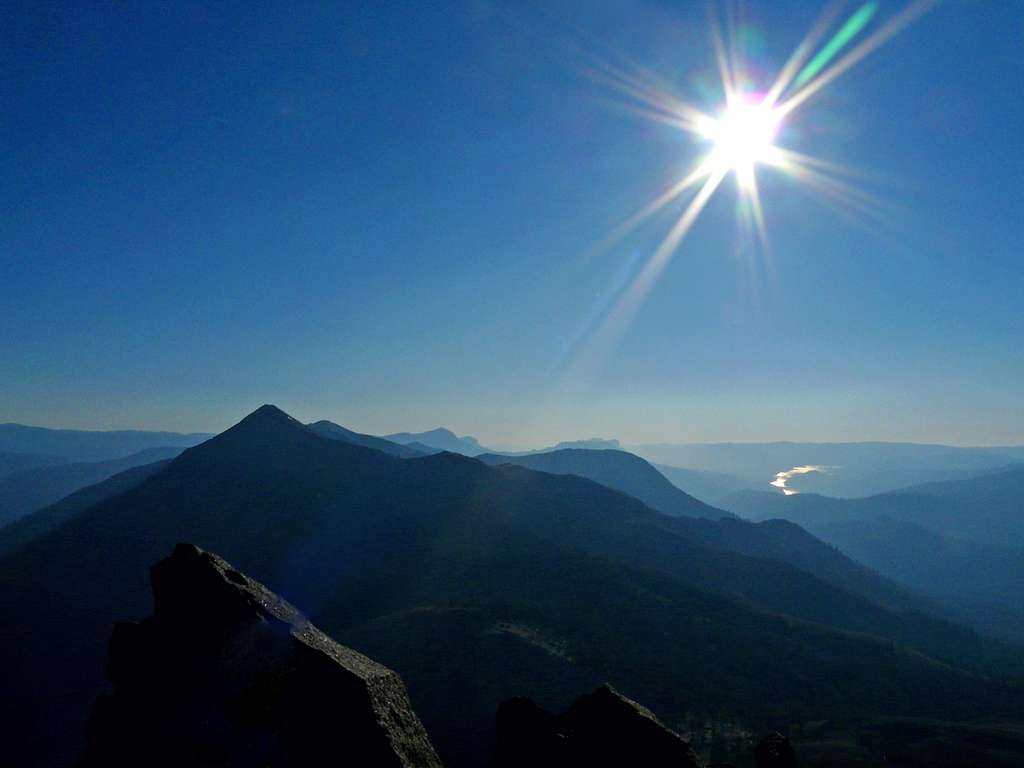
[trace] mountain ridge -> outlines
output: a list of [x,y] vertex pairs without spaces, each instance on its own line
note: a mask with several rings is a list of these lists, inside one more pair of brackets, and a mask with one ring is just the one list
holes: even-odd
[[9,422],[0,425],[0,451],[9,451],[52,455],[61,457],[68,461],[87,462],[105,461],[124,457],[149,448],[160,447],[191,447],[213,436],[208,433],[182,433],[159,431],[133,430],[94,431],[88,430],[52,429]]
[[[471,765],[459,744],[481,748],[497,702],[508,695],[531,694],[548,707],[606,678],[667,717],[681,717],[688,700],[762,721],[799,715],[804,678],[821,682],[813,712],[836,713],[915,705],[922,713],[956,713],[1012,706],[1019,693],[981,675],[995,646],[952,624],[885,608],[786,563],[704,548],[683,535],[678,523],[624,494],[582,478],[541,473],[516,466],[493,467],[451,452],[409,459],[319,436],[278,409],[267,407],[199,446],[188,449],[137,485],[81,511],[0,561],[0,619],[11,630],[0,642],[9,670],[9,696],[0,702],[0,720],[22,731],[12,748],[51,757],[71,743],[39,730],[43,712],[72,738],[102,676],[104,640],[114,619],[146,614],[148,591],[137,575],[178,541],[192,540],[229,558],[240,570],[272,584],[334,637],[400,672],[440,751]],[[463,682],[440,695],[429,682],[438,675]],[[764,678],[778,693],[772,703],[755,694]]]

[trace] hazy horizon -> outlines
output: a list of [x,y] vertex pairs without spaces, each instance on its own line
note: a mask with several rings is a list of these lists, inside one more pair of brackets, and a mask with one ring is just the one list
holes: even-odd
[[[1020,448],[1024,443],[1007,442],[990,444],[945,442],[940,440],[920,440],[877,438],[837,439],[827,437],[752,439],[732,438],[668,437],[645,439],[628,439],[619,434],[583,433],[553,433],[549,439],[527,443],[504,442],[501,438],[490,437],[471,426],[455,428],[451,423],[419,421],[411,426],[403,423],[393,428],[379,428],[351,419],[291,409],[278,403],[270,402],[304,423],[327,420],[361,433],[380,436],[405,432],[420,433],[440,428],[447,429],[460,437],[474,437],[486,448],[508,451],[525,451],[550,447],[562,442],[597,439],[618,440],[624,448],[641,445],[702,444],[731,444],[810,443],[833,444],[881,443],[935,445],[962,448],[995,449],[1002,448]],[[229,428],[264,403],[259,403],[237,411],[237,417],[224,420],[221,414],[217,423],[192,427],[181,427],[165,424],[138,425],[132,424],[98,425],[85,420],[72,423],[53,423],[32,422],[16,418],[0,417],[0,426],[10,424],[51,429],[64,429],[94,431],[112,431],[135,430],[157,432],[216,434]]]
[[[200,13],[178,6],[127,14],[113,6],[39,6],[8,16],[0,62],[17,75],[2,86],[8,115],[0,130],[8,159],[0,183],[7,213],[0,231],[0,419],[54,427],[217,431],[263,402],[374,434],[445,426],[497,447],[527,447],[598,435],[639,442],[884,440],[991,446],[1024,444],[1024,324],[1022,103],[1019,4],[867,3],[870,19],[837,58],[882,34],[907,9],[926,9],[784,120],[776,143],[844,171],[828,182],[759,165],[757,177],[766,243],[751,228],[751,193],[731,170],[676,248],[647,276],[661,242],[688,204],[682,197],[620,240],[610,236],[699,159],[708,141],[637,113],[651,108],[608,86],[607,75],[626,65],[712,116],[724,101],[705,7],[654,1],[581,8],[571,3],[261,10],[233,2]],[[819,17],[818,3],[747,3],[733,40],[753,94],[762,94]]]
[[689,766],[1024,767],[1024,0],[455,0],[448,2],[97,3],[15,0],[0,9],[0,201],[0,653],[7,663],[0,698],[0,766],[346,764],[419,768]]

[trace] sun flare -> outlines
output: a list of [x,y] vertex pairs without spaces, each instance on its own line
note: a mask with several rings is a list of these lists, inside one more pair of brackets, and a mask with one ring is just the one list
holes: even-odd
[[802,135],[798,114],[822,90],[937,4],[938,0],[912,0],[871,31],[880,3],[867,0],[829,36],[837,21],[839,5],[832,2],[772,78],[747,65],[747,56],[735,46],[740,37],[733,28],[724,36],[712,18],[711,36],[724,104],[715,112],[682,100],[664,77],[628,61],[592,57],[589,69],[591,76],[623,97],[621,104],[644,118],[680,131],[703,146],[689,166],[654,198],[614,228],[598,247],[607,249],[667,207],[675,205],[680,209],[675,222],[574,356],[573,371],[588,371],[615,344],[727,175],[735,175],[740,203],[737,217],[763,255],[771,255],[757,172],[759,165],[810,188],[825,202],[845,212],[854,211],[877,219],[886,211],[873,197],[850,182],[858,170],[802,153],[790,145]]
[[713,144],[709,160],[717,169],[735,172],[742,185],[748,185],[752,182],[755,165],[759,163],[778,164],[781,152],[773,143],[780,127],[782,115],[771,107],[764,99],[758,100],[737,97],[732,100],[717,119],[708,119],[701,122],[700,134]]

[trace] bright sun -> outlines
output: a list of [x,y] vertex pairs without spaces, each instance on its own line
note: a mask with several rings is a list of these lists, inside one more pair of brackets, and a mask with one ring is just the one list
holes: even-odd
[[708,159],[717,170],[734,171],[742,184],[747,185],[753,183],[754,166],[759,163],[776,164],[779,159],[779,151],[773,142],[778,132],[782,115],[764,103],[735,98],[729,104],[718,119],[706,119],[699,132],[712,143],[712,150]]
[[736,221],[744,228],[745,242],[757,243],[767,257],[769,245],[757,174],[768,167],[819,192],[823,201],[837,206],[844,212],[854,211],[876,216],[886,213],[877,200],[848,181],[857,170],[807,155],[791,146],[793,139],[800,139],[800,131],[781,131],[785,125],[794,126],[794,113],[836,79],[937,4],[939,0],[911,0],[862,39],[857,39],[879,11],[880,0],[862,0],[862,4],[829,38],[825,37],[837,21],[841,3],[831,2],[771,81],[764,79],[762,66],[746,67],[746,51],[736,45],[747,35],[732,27],[724,37],[713,21],[711,35],[724,102],[720,109],[710,113],[677,97],[670,87],[676,78],[665,78],[627,60],[595,58],[591,62],[594,78],[625,95],[624,106],[655,122],[668,125],[706,145],[666,188],[615,228],[599,247],[606,249],[666,207],[686,201],[669,230],[610,309],[579,354],[574,367],[583,369],[613,347],[701,214],[727,176],[734,176],[737,183]]

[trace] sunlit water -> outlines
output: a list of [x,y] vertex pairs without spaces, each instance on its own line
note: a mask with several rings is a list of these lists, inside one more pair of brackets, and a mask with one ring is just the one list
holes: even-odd
[[770,485],[781,489],[785,495],[793,495],[798,493],[797,490],[787,487],[787,483],[792,477],[813,472],[820,472],[825,471],[826,467],[819,465],[804,465],[795,467],[789,470],[778,472]]

